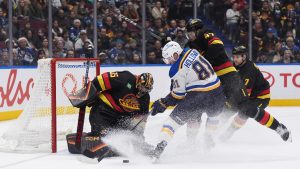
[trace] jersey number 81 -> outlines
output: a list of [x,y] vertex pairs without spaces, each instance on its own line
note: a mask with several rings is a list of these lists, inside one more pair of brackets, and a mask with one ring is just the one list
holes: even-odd
[[194,71],[198,74],[198,79],[200,80],[204,80],[210,77],[214,74],[213,68],[211,66],[206,60],[201,57],[199,57],[200,61],[197,60],[193,62],[192,67]]

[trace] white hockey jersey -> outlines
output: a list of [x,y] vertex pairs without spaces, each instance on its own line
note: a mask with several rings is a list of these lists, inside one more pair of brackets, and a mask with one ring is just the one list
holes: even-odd
[[185,48],[182,53],[178,60],[170,67],[169,75],[172,80],[171,90],[171,94],[174,98],[179,99],[183,99],[187,92],[194,91],[204,92],[213,90],[219,87],[221,83],[209,62],[196,50],[194,49]]

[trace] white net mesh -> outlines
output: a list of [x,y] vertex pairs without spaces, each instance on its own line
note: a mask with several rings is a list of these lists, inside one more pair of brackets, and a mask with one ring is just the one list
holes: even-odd
[[[86,69],[84,61],[57,61],[55,67],[56,71],[55,75],[51,74],[51,59],[43,59],[38,61],[38,66],[36,76],[34,79],[34,88],[31,93],[29,101],[21,115],[14,121],[12,125],[0,138],[0,151],[29,152],[51,152],[51,141],[52,137],[51,132],[52,127],[51,102],[51,98],[53,95],[51,91],[51,77],[56,76],[56,97],[57,135],[57,140],[65,139],[65,135],[72,132],[76,132],[78,113],[79,110],[72,107],[65,94],[83,87],[78,84],[82,83],[82,78],[84,77]],[[91,63],[94,66],[90,66],[89,77],[94,77],[96,74],[96,64]],[[85,126],[85,131],[89,131],[89,124],[86,117]]]

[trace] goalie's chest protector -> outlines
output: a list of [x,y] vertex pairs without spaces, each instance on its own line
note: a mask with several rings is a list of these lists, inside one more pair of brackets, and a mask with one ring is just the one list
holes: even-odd
[[99,98],[106,104],[113,109],[117,111],[122,113],[127,112],[139,111],[140,109],[140,105],[139,100],[136,96],[136,95],[138,91],[136,87],[136,83],[137,77],[131,73],[127,71],[122,71],[124,72],[108,72],[98,76],[98,80],[102,89],[102,92],[100,93]]

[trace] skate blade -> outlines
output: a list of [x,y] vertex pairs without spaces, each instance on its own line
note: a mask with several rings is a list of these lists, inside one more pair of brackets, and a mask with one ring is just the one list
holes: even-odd
[[288,142],[292,143],[292,135],[290,130],[289,132],[289,138],[287,139],[287,143]]

